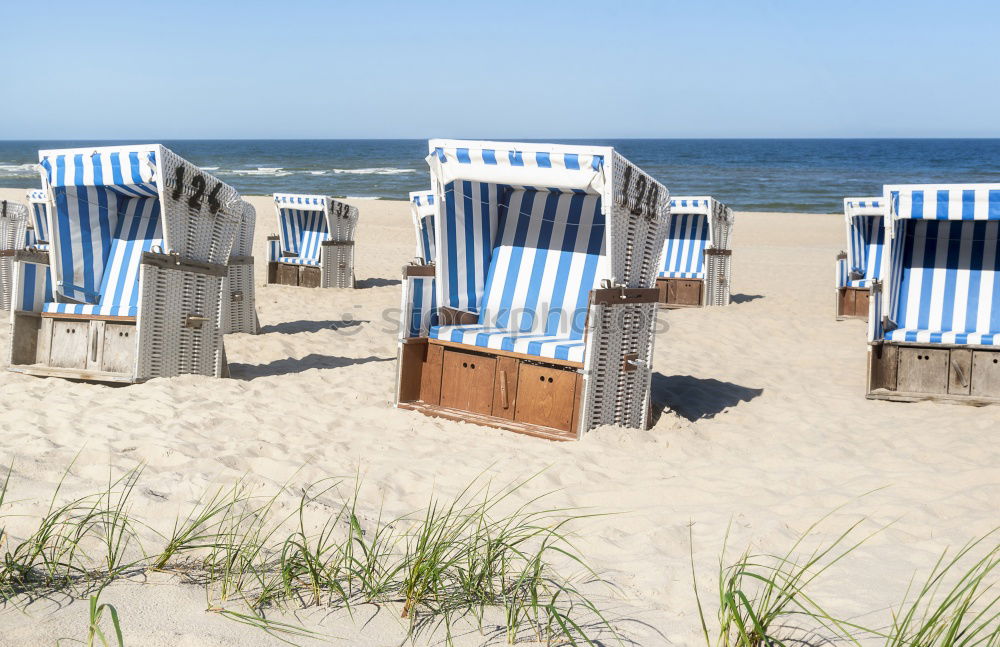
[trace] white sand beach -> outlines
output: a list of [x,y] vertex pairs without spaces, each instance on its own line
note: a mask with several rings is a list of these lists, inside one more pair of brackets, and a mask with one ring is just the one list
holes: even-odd
[[[639,645],[695,645],[703,642],[692,591],[688,533],[692,527],[695,566],[713,614],[711,591],[726,528],[731,522],[730,551],[782,552],[815,520],[846,503],[814,536],[829,542],[861,516],[869,532],[892,523],[824,576],[813,592],[831,611],[876,625],[886,623],[914,574],[926,574],[942,549],[959,547],[1000,523],[1000,409],[930,403],[904,404],[865,400],[865,323],[834,320],[834,254],[845,246],[842,215],[737,213],[734,234],[732,306],[660,312],[652,388],[657,420],[649,431],[599,428],[575,443],[557,443],[393,409],[400,268],[413,257],[413,230],[406,202],[354,200],[361,212],[356,247],[358,290],[264,287],[266,236],[276,230],[271,200],[252,196],[257,212],[255,253],[260,336],[230,335],[225,342],[233,379],[182,376],[123,388],[30,377],[6,371],[9,326],[0,326],[0,469],[13,464],[9,497],[19,513],[41,514],[66,468],[75,460],[63,487],[66,498],[94,491],[137,464],[146,465],[131,510],[164,531],[211,485],[231,483],[243,475],[266,489],[362,474],[365,515],[393,517],[424,509],[432,494],[450,498],[479,476],[505,483],[539,474],[516,495],[521,500],[553,491],[545,504],[607,514],[575,525],[575,545],[608,584],[584,585],[625,639]],[[118,607],[127,645],[272,645],[278,639],[208,611],[204,587],[162,573],[109,585],[101,599]],[[0,610],[0,645],[52,645],[59,639],[85,637],[88,603],[59,595]],[[299,620],[343,645],[382,646],[403,644],[406,630],[394,611],[363,607],[351,616],[312,609]],[[36,520],[19,516],[0,521],[15,536],[23,536]],[[457,635],[456,645],[483,645],[482,634]],[[24,190],[1,189],[0,199],[23,200]],[[290,510],[299,497],[293,486],[279,504]],[[157,551],[156,533],[142,529],[143,543]],[[441,635],[416,642],[439,644]]]

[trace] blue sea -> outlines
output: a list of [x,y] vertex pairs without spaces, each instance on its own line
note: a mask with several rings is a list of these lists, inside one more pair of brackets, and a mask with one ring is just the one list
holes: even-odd
[[[1000,139],[722,139],[618,140],[597,139],[591,140],[556,140],[560,143],[610,145],[665,184],[673,195],[712,195],[738,210],[840,213],[843,197],[879,194],[884,183],[962,182],[1000,182]],[[249,195],[283,192],[321,193],[342,197],[406,199],[408,192],[427,188],[426,140],[182,140],[160,142]],[[0,187],[26,188],[40,185],[35,165],[38,149],[131,143],[125,141],[103,142],[92,141],[0,141]]]

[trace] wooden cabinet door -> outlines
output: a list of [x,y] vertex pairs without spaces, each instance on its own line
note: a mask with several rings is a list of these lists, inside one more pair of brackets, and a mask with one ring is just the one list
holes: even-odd
[[129,324],[119,324],[107,323],[103,328],[103,352],[101,370],[114,373],[133,374],[137,338],[135,334],[136,326]]
[[52,321],[49,364],[54,367],[84,369],[87,365],[88,351],[90,347],[90,323],[85,320],[56,320]]
[[320,286],[320,268],[311,266],[301,266],[299,269],[298,286],[316,288]]
[[978,396],[996,398],[1000,397],[1000,352],[992,351],[977,351],[972,352],[971,395]]
[[898,391],[903,392],[934,394],[944,394],[948,392],[949,376],[949,349],[936,349],[901,347],[898,352]]
[[568,431],[572,429],[575,395],[577,383],[575,371],[521,362],[519,369],[516,407],[514,421]]
[[440,404],[445,407],[488,415],[492,413],[494,379],[497,365],[497,358],[461,351],[445,350],[443,354],[443,363],[440,396]]
[[681,305],[689,305],[694,306],[701,305],[702,299],[702,291],[703,281],[699,280],[679,280],[677,286],[677,303]]
[[276,269],[276,283],[286,285],[297,286],[298,284],[299,270],[297,266],[283,263],[278,263]]

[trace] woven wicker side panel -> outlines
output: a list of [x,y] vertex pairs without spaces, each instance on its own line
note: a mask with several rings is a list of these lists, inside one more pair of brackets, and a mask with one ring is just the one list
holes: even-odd
[[161,211],[169,239],[165,241],[168,251],[176,253],[182,258],[219,264],[226,264],[233,248],[244,213],[243,203],[234,189],[164,148],[160,148],[160,163],[164,174]]
[[233,256],[253,256],[253,251],[252,247],[255,229],[256,215],[255,208],[246,201],[242,201],[242,215],[237,236],[234,243],[231,254]]
[[669,214],[669,193],[665,187],[616,152],[613,161],[613,204],[607,211],[610,215],[608,223],[613,248],[609,250],[612,274],[618,283],[630,288],[644,288],[653,287],[667,232],[667,222]]
[[715,306],[721,306],[728,305],[730,301],[731,255],[724,255],[706,254],[706,305]]
[[356,226],[359,216],[359,210],[356,208],[339,201],[331,199],[329,212],[330,234],[330,240],[345,242],[354,240]]
[[258,323],[255,310],[254,275],[254,264],[233,264],[228,267],[227,287],[223,302],[222,333],[239,333],[258,334]]
[[[24,248],[25,237],[28,223],[28,208],[20,203],[5,201],[3,213],[0,217],[0,250],[6,251]],[[9,310],[13,292],[15,265],[12,256],[0,256],[0,310]]]
[[321,249],[321,288],[354,288],[355,284],[354,263],[354,244],[350,245],[324,245]]
[[[219,327],[222,291],[224,278],[143,264],[140,271],[141,295],[139,323],[139,351],[136,379],[143,380],[158,377],[171,377],[183,374],[221,376],[222,333]],[[187,325],[189,316],[203,317],[199,327]]]
[[[657,303],[607,306],[597,305],[591,307],[590,325],[588,332],[586,369],[588,377],[584,395],[582,432],[600,425],[614,425],[645,430],[647,425],[650,390],[654,331]],[[625,358],[631,354],[639,360],[634,370],[626,370]]]

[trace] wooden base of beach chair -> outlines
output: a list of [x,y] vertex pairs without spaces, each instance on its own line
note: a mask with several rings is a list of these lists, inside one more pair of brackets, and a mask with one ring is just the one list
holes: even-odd
[[576,439],[583,387],[582,364],[558,360],[550,360],[504,351],[492,351],[450,342],[417,338],[403,344],[399,360],[400,395],[398,406],[433,416],[483,425],[553,440]]
[[870,292],[869,288],[849,287],[843,287],[838,289],[837,294],[837,320],[854,318],[867,320],[869,309]]
[[704,280],[700,279],[657,278],[656,285],[659,292],[659,302],[664,308],[698,307],[703,306]]
[[298,265],[276,262],[268,262],[268,284],[274,284],[307,287],[320,287],[321,274],[319,267]]
[[130,317],[50,315],[19,311],[14,316],[10,370],[40,376],[52,376],[93,381],[132,383],[137,349],[136,318]]
[[869,387],[868,398],[910,402],[925,400],[944,400],[976,405],[1000,403],[1000,349],[940,344],[928,345],[893,343],[882,343],[869,349]]

